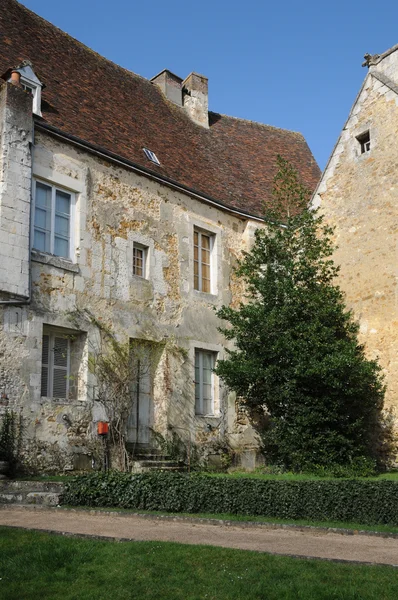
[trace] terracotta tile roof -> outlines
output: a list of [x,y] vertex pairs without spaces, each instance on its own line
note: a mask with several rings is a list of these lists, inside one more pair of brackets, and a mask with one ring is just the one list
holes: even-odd
[[[17,66],[24,60],[30,60],[37,76],[45,85],[42,96],[42,111],[45,122],[61,130],[107,150],[231,207],[256,215],[261,214],[262,201],[270,201],[277,153],[288,159],[299,169],[305,183],[313,190],[321,174],[302,134],[209,112],[210,128],[206,129],[193,123],[183,108],[177,106],[165,98],[158,86],[104,58],[13,0],[1,0],[0,23],[0,75]],[[143,146],[155,152],[162,164],[156,167],[145,157]]]

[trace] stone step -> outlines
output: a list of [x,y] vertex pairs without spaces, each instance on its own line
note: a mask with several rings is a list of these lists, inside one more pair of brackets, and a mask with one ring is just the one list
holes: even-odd
[[126,446],[127,451],[135,456],[140,455],[150,455],[163,456],[165,452],[161,449],[148,446],[144,446],[139,444],[135,444],[127,441]]
[[136,462],[139,461],[151,461],[155,462],[162,461],[168,461],[172,460],[169,455],[159,454],[136,454],[132,456],[132,460]]
[[174,466],[154,467],[149,467],[145,468],[149,471],[159,471],[178,472],[184,472],[188,469],[184,466],[179,466]]
[[134,466],[138,467],[143,466],[141,467],[161,468],[169,466],[170,467],[179,467],[180,465],[181,464],[176,461],[166,460],[135,460],[131,462]]
[[0,504],[36,504],[52,506],[58,505],[64,488],[64,484],[60,482],[18,481],[0,481]]
[[135,473],[139,473],[149,471],[185,471],[186,467],[180,463],[176,461],[164,460],[142,460],[138,461],[132,461],[131,472]]

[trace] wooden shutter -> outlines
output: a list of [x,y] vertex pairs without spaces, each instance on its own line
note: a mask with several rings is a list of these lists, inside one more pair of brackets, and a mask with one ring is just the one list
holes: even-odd
[[46,397],[49,395],[48,390],[49,366],[49,348],[50,340],[49,335],[43,335],[42,348],[42,358],[41,381],[41,396]]
[[52,397],[57,398],[67,398],[68,384],[69,356],[69,342],[68,338],[53,336],[53,358]]
[[201,394],[201,377],[200,375],[201,369],[200,352],[197,350],[195,350],[195,414],[202,414],[203,410]]

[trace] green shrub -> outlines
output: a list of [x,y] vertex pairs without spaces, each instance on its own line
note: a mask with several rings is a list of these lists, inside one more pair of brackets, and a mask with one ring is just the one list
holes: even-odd
[[358,457],[353,459],[351,463],[347,465],[335,464],[326,465],[311,464],[307,464],[306,472],[320,477],[345,478],[370,477],[377,475],[377,468],[376,461],[370,458],[364,457]]
[[7,410],[0,421],[0,460],[5,461],[9,463],[9,473],[12,477],[14,475],[19,461],[19,457],[21,437],[21,425],[17,415],[15,412]]
[[386,480],[376,481],[347,480],[287,481],[243,478],[213,477],[204,474],[158,473],[133,474],[112,472],[83,475],[67,483],[63,500],[63,504],[99,507],[108,506],[133,509],[196,513],[223,513],[272,517],[276,518],[355,522],[372,525],[377,524],[398,525],[398,483]]

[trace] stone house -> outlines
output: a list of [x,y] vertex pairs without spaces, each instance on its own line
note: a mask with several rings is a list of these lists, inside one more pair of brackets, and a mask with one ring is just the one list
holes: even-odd
[[166,438],[174,430],[183,440],[198,443],[228,442],[241,451],[253,452],[256,439],[236,410],[234,395],[225,390],[211,370],[216,360],[224,355],[226,345],[214,309],[240,300],[242,291],[232,272],[238,256],[251,245],[255,229],[262,226],[262,202],[269,202],[278,153],[298,167],[303,179],[313,190],[320,174],[302,134],[208,112],[208,80],[194,72],[184,80],[166,69],[149,81],[110,62],[13,0],[3,0],[0,15],[0,380],[1,403],[22,412],[27,457],[41,466],[56,461],[67,469],[86,464],[97,422],[106,418],[88,362],[100,347],[102,327],[112,331],[118,340],[151,346],[149,368],[136,384],[127,435],[131,443],[149,447],[154,444],[154,431]]
[[365,55],[366,76],[314,195],[314,204],[319,207],[329,223],[334,226],[337,248],[334,258],[340,269],[339,283],[346,295],[347,304],[360,324],[360,340],[365,346],[369,358],[377,358],[384,371],[387,388],[386,407],[398,408],[398,207],[398,172],[396,166],[398,151],[397,137],[398,127],[398,45],[379,55]]

